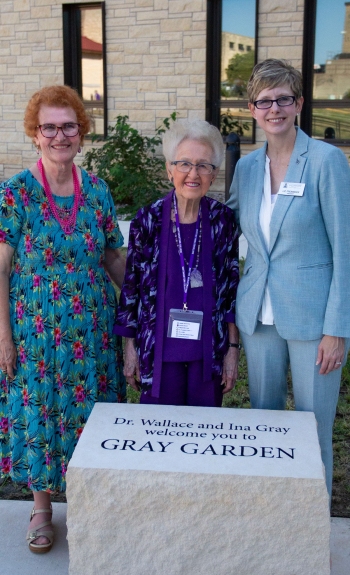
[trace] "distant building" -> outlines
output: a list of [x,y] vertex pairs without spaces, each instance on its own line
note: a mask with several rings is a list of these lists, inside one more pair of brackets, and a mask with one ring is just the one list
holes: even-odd
[[226,76],[226,70],[231,60],[235,55],[239,54],[241,55],[254,50],[255,44],[255,38],[244,36],[223,31],[222,33],[221,48],[221,80],[225,82]]
[[343,34],[342,51],[333,58],[326,61],[325,65],[320,64],[320,69],[315,69],[314,80],[314,99],[342,99],[345,94],[349,94],[350,86],[350,2],[345,2],[345,21]]

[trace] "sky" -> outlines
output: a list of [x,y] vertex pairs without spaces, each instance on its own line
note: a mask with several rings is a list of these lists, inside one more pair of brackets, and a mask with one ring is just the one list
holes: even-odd
[[251,37],[255,37],[255,0],[222,0],[222,31],[229,32]]
[[[317,4],[315,62],[321,64],[325,63],[327,58],[330,54],[334,55],[341,52],[342,42],[342,36],[341,32],[344,28],[345,8],[345,0],[318,0]],[[255,0],[223,0],[222,30],[247,36],[254,37],[255,33]]]
[[333,55],[340,53],[342,48],[342,41],[343,35],[340,33],[344,30],[345,12],[344,0],[318,0],[317,4],[316,21],[316,35],[315,58],[315,63],[324,64],[329,55]]

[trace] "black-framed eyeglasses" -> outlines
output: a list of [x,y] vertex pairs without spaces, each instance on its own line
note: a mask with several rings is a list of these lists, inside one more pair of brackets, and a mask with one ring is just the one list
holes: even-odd
[[50,138],[55,137],[60,129],[65,137],[72,137],[76,136],[79,132],[80,124],[72,122],[68,122],[63,124],[62,126],[58,126],[54,124],[44,124],[35,126],[40,129],[41,134],[45,137]]
[[295,96],[282,96],[274,100],[268,99],[266,99],[258,100],[253,103],[256,108],[259,109],[270,109],[275,101],[279,107],[286,107],[291,105],[295,102],[296,98]]
[[188,161],[184,161],[178,160],[180,161],[172,161],[170,165],[175,165],[177,170],[182,173],[189,173],[192,169],[194,167],[199,175],[208,175],[212,173],[216,168],[216,166],[208,163],[204,163],[194,164]]

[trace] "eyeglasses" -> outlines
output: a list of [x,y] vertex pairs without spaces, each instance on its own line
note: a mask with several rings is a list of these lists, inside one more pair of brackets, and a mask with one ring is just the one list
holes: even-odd
[[266,99],[258,100],[254,102],[253,101],[254,106],[258,109],[270,109],[275,101],[279,107],[286,107],[291,105],[295,102],[296,98],[295,96],[283,96],[274,100]]
[[172,161],[170,165],[175,165],[177,170],[182,173],[189,173],[192,169],[194,167],[199,175],[208,175],[212,173],[216,168],[216,166],[211,164],[207,163],[192,164],[191,162],[183,161]]
[[55,137],[60,129],[65,137],[73,137],[77,135],[79,131],[80,124],[72,122],[64,123],[61,127],[54,124],[46,124],[35,126],[40,129],[41,134],[45,137],[50,138]]

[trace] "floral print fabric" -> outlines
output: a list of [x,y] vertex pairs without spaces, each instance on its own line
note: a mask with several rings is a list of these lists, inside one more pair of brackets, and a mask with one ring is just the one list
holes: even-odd
[[[13,338],[18,352],[16,378],[11,382],[0,370],[0,466],[2,475],[10,474],[12,480],[27,482],[30,489],[37,491],[65,490],[65,475],[70,457],[95,402],[125,402],[125,382],[122,372],[122,352],[119,339],[112,334],[117,301],[114,288],[103,268],[105,248],[119,248],[123,242],[109,189],[103,181],[83,170],[82,195],[75,230],[72,235],[65,235],[59,224],[52,216],[42,187],[29,170],[25,170],[0,186],[0,242],[5,242],[14,248],[13,269],[10,280],[10,314]],[[55,197],[55,202],[62,207],[72,207],[74,197]]]

